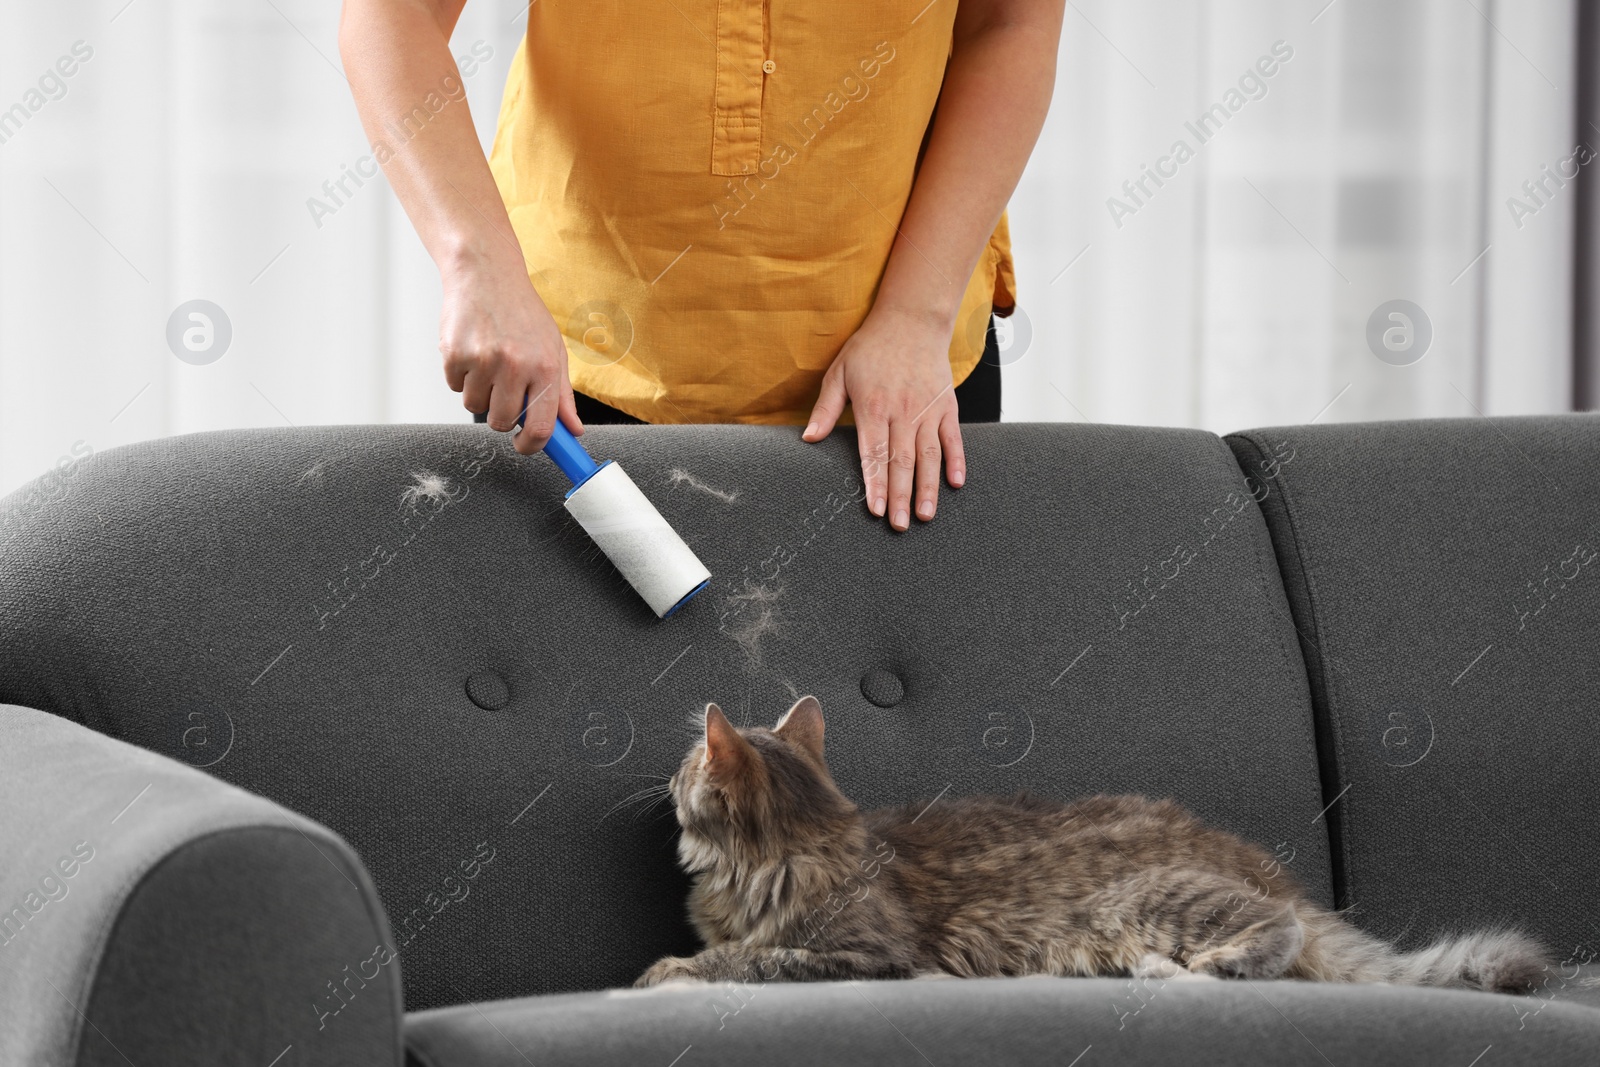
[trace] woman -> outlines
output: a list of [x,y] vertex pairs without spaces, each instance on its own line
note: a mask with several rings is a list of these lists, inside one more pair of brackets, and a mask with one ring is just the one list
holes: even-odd
[[359,113],[374,144],[405,130],[403,144],[376,156],[441,273],[445,296],[439,337],[447,383],[495,430],[512,430],[526,405],[526,423],[513,442],[523,455],[542,448],[557,417],[576,434],[584,421],[731,422],[801,424],[805,441],[824,439],[849,408],[857,429],[868,507],[898,531],[935,515],[941,465],[952,488],[966,481],[959,421],[998,420],[1000,392],[989,313],[1009,314],[1014,289],[1004,208],[1039,133],[1052,91],[1061,0],[874,0],[870,3],[801,3],[794,0],[536,0],[505,90],[494,147],[486,160],[460,94],[448,41],[465,0],[345,0],[339,42]]

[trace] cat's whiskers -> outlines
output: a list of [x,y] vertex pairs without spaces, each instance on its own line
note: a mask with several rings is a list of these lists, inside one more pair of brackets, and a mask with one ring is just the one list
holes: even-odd
[[653,803],[658,802],[663,797],[671,797],[670,785],[666,783],[650,786],[626,797],[611,808],[599,821],[603,822],[611,814],[628,805],[649,800]]
[[[640,808],[631,821],[637,821],[640,816],[650,811],[664,801],[670,801],[672,797],[670,791],[663,796],[659,796],[654,800]],[[669,802],[664,812],[658,814],[652,821],[658,821],[663,815],[670,814],[675,810]]]

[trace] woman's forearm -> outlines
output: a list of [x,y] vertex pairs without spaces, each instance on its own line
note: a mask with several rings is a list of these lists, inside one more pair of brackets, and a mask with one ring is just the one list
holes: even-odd
[[442,274],[467,266],[525,272],[522,256],[469,113],[460,73],[449,48],[449,39],[466,0],[344,0],[339,33],[340,52],[362,124],[389,183]]
[[340,50],[363,126],[392,188],[442,275],[439,345],[446,381],[468,411],[485,413],[489,428],[506,433],[521,421],[523,427],[513,438],[513,447],[524,456],[544,447],[558,417],[572,433],[582,433],[571,390],[564,337],[530,282],[524,258],[470,116],[459,72],[448,42],[466,0],[345,0],[340,27]]
[[1017,183],[1042,126],[1053,88],[1062,13],[1061,0],[961,0],[954,27],[954,44],[928,145],[873,308],[912,316],[946,332],[953,330],[961,299],[979,257]]

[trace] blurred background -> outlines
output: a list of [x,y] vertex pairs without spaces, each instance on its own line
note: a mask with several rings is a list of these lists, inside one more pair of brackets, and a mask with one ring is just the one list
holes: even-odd
[[[1585,181],[1599,138],[1590,65],[1595,19],[1586,0],[1069,0],[1052,113],[1010,208],[1021,310],[1003,331],[1004,418],[1197,426],[1220,432],[1273,423],[1561,411],[1594,406],[1590,312],[1593,180]],[[10,6],[0,45],[0,494],[69,457],[155,436],[229,427],[322,423],[471,421],[444,381],[437,349],[439,276],[381,175],[355,183],[369,153],[340,65],[334,0],[113,0]],[[490,145],[504,79],[525,24],[526,0],[469,0],[453,42],[479,135]],[[178,357],[185,328],[219,356],[197,364]]]

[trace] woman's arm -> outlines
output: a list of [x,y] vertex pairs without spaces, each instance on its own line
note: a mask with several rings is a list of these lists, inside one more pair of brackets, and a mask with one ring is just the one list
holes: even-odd
[[558,414],[573,433],[581,433],[567,373],[567,352],[559,329],[531,285],[521,251],[472,122],[448,40],[466,0],[344,0],[339,35],[340,50],[360,118],[390,184],[438,268],[444,292],[439,344],[450,389],[463,393],[463,407],[472,412],[488,411],[488,424],[498,432],[512,429],[528,397],[526,423],[513,444],[526,455],[543,448]]
[[831,432],[848,399],[853,405],[868,503],[874,515],[889,515],[893,528],[906,530],[914,487],[917,517],[928,521],[935,514],[941,458],[952,488],[964,484],[965,464],[948,355],[960,301],[977,262],[1019,178],[1043,124],[1053,88],[1063,0],[961,0],[954,24],[953,47],[927,148],[872,310],[827,372],[804,439],[818,441]]

